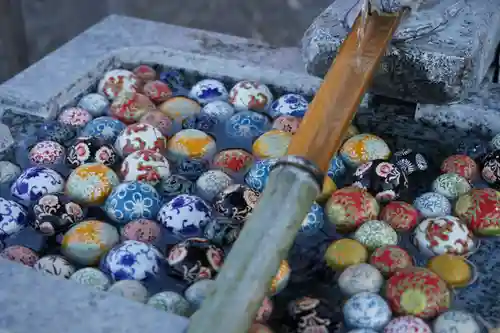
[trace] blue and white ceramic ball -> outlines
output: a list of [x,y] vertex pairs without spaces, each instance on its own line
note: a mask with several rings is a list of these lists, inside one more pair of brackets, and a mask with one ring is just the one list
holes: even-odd
[[337,154],[335,154],[331,160],[327,174],[332,180],[337,183],[338,182],[346,175],[347,169],[345,164],[341,157]]
[[392,315],[391,309],[384,299],[380,295],[369,292],[361,292],[348,299],[343,308],[344,320],[348,328],[363,328],[378,331],[385,327],[390,320]]
[[201,236],[203,233],[203,229],[212,219],[213,214],[212,209],[205,201],[198,196],[185,194],[177,196],[163,206],[158,213],[157,220],[166,228],[173,233],[183,237],[190,237]]
[[234,183],[234,181],[231,176],[220,170],[209,170],[201,175],[196,182],[196,194],[200,197],[208,202],[212,202],[212,201],[217,194],[226,188]]
[[202,304],[206,297],[215,287],[215,281],[208,279],[204,279],[196,282],[191,285],[184,293],[185,298],[188,300],[194,309],[198,309]]
[[282,96],[271,104],[270,113],[273,118],[276,118],[283,115],[298,117],[302,118],[307,111],[308,107],[308,102],[302,95],[290,93]]
[[306,235],[311,235],[315,233],[324,226],[324,211],[322,207],[314,201],[309,212],[304,219],[300,228],[299,232]]
[[235,111],[232,105],[225,101],[214,101],[207,104],[201,109],[200,114],[209,116],[214,119],[219,123],[226,121],[235,113]]
[[196,83],[190,90],[189,97],[195,100],[199,103],[203,105],[215,101],[228,101],[228,92],[223,83],[217,80],[211,79],[205,79]]
[[61,192],[64,190],[64,180],[62,176],[54,170],[44,167],[32,167],[22,172],[21,174],[14,182],[11,186],[11,193],[14,199],[22,204],[29,206],[46,194]]
[[367,329],[361,328],[363,329],[356,329],[348,331],[347,333],[378,333],[378,332],[371,329]]
[[267,159],[263,159],[255,162],[251,168],[247,173],[244,178],[245,183],[252,189],[257,191],[262,192],[264,188],[267,183],[271,169],[276,163],[279,160],[276,158],[271,158]]
[[127,280],[136,280],[140,281],[158,275],[160,271],[160,265],[163,258],[159,250],[152,245],[137,241],[131,240],[127,240],[111,249],[101,263],[102,270],[110,275],[114,281]]
[[77,106],[86,110],[94,117],[98,117],[104,115],[108,110],[110,104],[107,98],[100,94],[95,93],[91,93],[82,97],[78,102]]
[[434,321],[433,326],[433,332],[438,333],[480,333],[481,329],[478,323],[472,314],[464,311],[458,310],[450,310],[443,313]]
[[75,129],[70,126],[54,120],[54,121],[45,122],[40,126],[35,135],[38,141],[54,141],[66,146],[67,146],[76,135]]
[[247,138],[252,139],[256,138],[260,136],[266,132],[271,129],[272,125],[271,121],[269,117],[263,114],[252,111],[242,111],[233,115],[226,123],[225,129],[226,133],[229,137],[236,138]]
[[79,136],[90,137],[95,137],[100,139],[107,143],[114,144],[114,143],[119,135],[126,127],[126,125],[120,121],[111,117],[105,116],[101,116],[103,117],[96,118],[87,123],[82,132]]
[[447,198],[441,194],[434,192],[428,192],[421,195],[415,199],[413,205],[420,213],[421,217],[426,218],[433,218],[443,216],[451,215],[451,204]]
[[13,201],[4,199],[0,197],[0,239],[5,238],[14,234],[25,228],[29,223],[28,219],[28,215],[25,209],[19,204]]
[[161,207],[161,197],[153,186],[147,183],[132,181],[134,182],[123,183],[115,187],[105,202],[104,209],[107,214],[113,221],[123,225],[133,220],[142,219],[154,219],[157,215]]

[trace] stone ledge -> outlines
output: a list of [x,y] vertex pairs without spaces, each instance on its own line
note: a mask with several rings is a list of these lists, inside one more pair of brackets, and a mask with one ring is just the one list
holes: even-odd
[[[409,101],[436,104],[464,99],[469,91],[477,89],[484,77],[494,57],[496,47],[500,41],[500,11],[491,10],[500,6],[498,0],[470,0],[464,1],[442,0],[428,2],[434,6],[430,9],[424,7],[403,22],[375,77],[372,92],[376,94]],[[348,31],[343,26],[344,17],[352,5],[350,1],[334,0],[331,6],[319,15],[304,35],[302,42],[303,57],[309,73],[323,78]],[[412,26],[417,26],[425,32],[418,38],[408,39],[408,32]],[[441,15],[435,13],[446,13]]]
[[45,333],[65,332],[80,333],[121,333],[158,332],[181,333],[185,331],[188,323],[187,319],[148,307],[113,294],[93,290],[89,288],[61,278],[44,276],[39,272],[19,264],[0,259],[0,298],[4,305],[0,319],[0,327],[14,333],[30,333],[34,332]]

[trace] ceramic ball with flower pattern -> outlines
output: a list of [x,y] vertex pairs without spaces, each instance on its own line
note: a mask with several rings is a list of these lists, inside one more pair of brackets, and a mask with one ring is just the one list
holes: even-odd
[[137,181],[141,182],[145,182],[151,185],[155,186],[160,183],[163,179],[167,179],[171,174],[169,161],[161,154],[153,150],[139,150],[127,156],[122,163],[120,170],[121,176],[125,182]]
[[113,144],[120,133],[126,128],[125,124],[118,120],[107,116],[103,116],[94,119],[88,123],[86,125],[80,134],[83,137],[94,137],[108,144]]
[[0,239],[5,238],[14,234],[25,228],[29,222],[28,213],[25,208],[21,205],[13,201],[4,199],[0,197]]
[[119,161],[119,157],[114,149],[111,145],[102,142],[98,139],[94,137],[79,137],[76,142],[69,147],[66,159],[68,165],[74,169],[81,165],[89,163],[100,163],[107,166],[112,167],[116,166]]
[[40,198],[45,194],[63,192],[65,182],[62,176],[54,170],[44,167],[32,167],[23,171],[11,186],[11,193],[14,199],[15,200],[27,205],[30,205]]

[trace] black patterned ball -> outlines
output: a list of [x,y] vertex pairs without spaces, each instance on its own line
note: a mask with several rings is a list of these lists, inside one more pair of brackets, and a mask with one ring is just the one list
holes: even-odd
[[119,162],[119,158],[116,152],[112,146],[104,143],[97,138],[91,137],[81,137],[76,140],[76,142],[69,147],[66,159],[68,165],[72,168],[77,168],[77,167],[87,163],[100,163],[110,167],[116,166]]
[[327,301],[323,299],[305,296],[292,301],[288,304],[287,312],[281,323],[285,326],[287,332],[300,333],[316,332],[335,333],[340,333],[342,330],[342,316],[339,307],[335,307]]
[[480,160],[481,176],[488,184],[496,189],[500,189],[500,150],[496,150],[482,157]]
[[424,172],[428,169],[428,165],[427,158],[421,153],[415,152],[410,149],[404,149],[398,151],[394,153],[393,157],[391,158],[391,162],[397,166],[408,176],[414,173]]

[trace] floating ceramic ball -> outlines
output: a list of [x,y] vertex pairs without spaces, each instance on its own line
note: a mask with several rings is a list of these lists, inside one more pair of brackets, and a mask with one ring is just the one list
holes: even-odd
[[167,100],[172,97],[172,92],[169,86],[165,83],[159,80],[150,81],[145,84],[143,88],[143,92],[145,96],[146,96],[152,101],[157,104],[163,103]]
[[87,123],[80,135],[84,137],[94,137],[101,140],[106,143],[113,144],[118,136],[126,127],[126,125],[120,121],[110,117],[104,116],[94,119],[88,123]]
[[146,65],[140,65],[135,68],[132,71],[140,81],[144,82],[148,82],[153,80],[155,79],[157,74],[155,70],[150,66]]
[[101,263],[103,270],[111,275],[114,281],[125,280],[143,280],[155,276],[159,274],[161,261],[163,258],[159,250],[158,250],[152,245],[132,240],[127,240],[112,248],[106,255]]
[[406,250],[398,246],[394,245],[387,245],[378,248],[372,253],[369,260],[370,264],[377,268],[384,276],[389,277],[399,270],[414,266],[413,265],[413,260]]
[[238,223],[241,223],[247,220],[251,214],[259,199],[260,193],[252,189],[245,185],[237,184],[233,184],[223,190],[216,195],[213,201],[215,210],[224,216],[233,220]]
[[355,125],[351,124],[350,124],[347,130],[347,131],[344,136],[343,141],[344,142],[351,138],[352,137],[356,135],[360,134],[360,132],[358,128]]
[[428,168],[428,163],[426,157],[422,154],[414,151],[410,149],[403,149],[394,153],[392,160],[394,164],[395,164],[408,176],[414,173],[419,172],[425,172]]
[[458,310],[450,310],[443,313],[434,321],[433,328],[433,332],[440,333],[480,333],[481,329],[478,323],[472,314],[464,311]]
[[342,270],[350,266],[366,262],[368,258],[368,251],[362,244],[357,241],[352,239],[345,238],[334,242],[328,247],[325,253],[324,258],[328,266],[336,270]]
[[480,162],[481,170],[481,175],[484,180],[493,188],[500,189],[500,150],[496,150],[482,157]]
[[233,106],[225,101],[219,101],[215,101],[207,103],[200,111],[201,115],[206,115],[216,120],[217,124],[228,120],[235,112]]
[[195,184],[190,180],[185,177],[175,174],[174,174],[169,177],[165,179],[162,179],[160,183],[157,187],[159,192],[161,196],[167,200],[170,200],[179,195],[184,194],[194,194],[195,190]]
[[17,245],[13,245],[5,248],[1,253],[0,251],[0,257],[12,261],[25,265],[29,267],[33,267],[39,259],[39,256],[32,250],[26,247]]
[[148,149],[162,153],[166,151],[167,144],[167,140],[159,130],[151,125],[143,123],[136,123],[128,126],[125,130],[120,133],[115,142],[114,146],[117,152],[121,157],[125,157],[136,151]]
[[59,122],[66,125],[72,126],[78,128],[83,127],[89,122],[93,119],[93,118],[89,111],[78,107],[73,107],[64,110],[60,114],[58,118]]
[[424,319],[428,319],[433,317],[449,308],[451,300],[451,295],[445,282],[435,273],[425,268],[415,267],[397,271],[386,283],[385,295],[392,309],[396,314],[405,315],[412,315]]
[[171,89],[172,89],[173,93],[178,95],[183,94],[187,94],[188,91],[183,87],[185,85],[186,81],[184,76],[180,71],[173,69],[172,69],[160,73],[159,77],[161,81],[167,83]]
[[380,160],[373,160],[359,166],[354,173],[353,180],[354,180],[353,185],[365,189],[369,192],[380,202],[388,202],[398,198],[401,192],[402,191],[408,188],[408,181],[405,173],[402,172],[396,165],[386,161]]
[[207,295],[213,291],[215,287],[215,281],[208,279],[204,279],[195,282],[185,290],[184,296],[194,309],[198,309],[201,306]]
[[47,236],[59,235],[67,231],[72,226],[77,223],[82,221],[85,217],[85,212],[81,206],[60,194],[47,194],[37,200],[33,207],[34,218],[33,227],[39,232]]
[[153,150],[139,150],[128,155],[124,160],[121,166],[120,172],[124,181],[127,182],[135,181],[144,182],[154,186],[160,183],[163,179],[167,179],[171,174],[170,165],[167,159],[161,154]]
[[212,208],[202,199],[193,195],[182,194],[175,197],[161,208],[158,214],[157,219],[164,227],[178,235],[188,237],[202,235],[202,230],[212,218]]
[[231,175],[243,175],[252,167],[254,159],[253,155],[245,150],[241,149],[226,149],[218,152],[214,157],[212,163],[212,167],[220,169]]
[[450,287],[464,287],[473,281],[473,267],[461,256],[448,254],[444,254],[434,257],[429,260],[427,267],[443,279]]
[[385,206],[380,213],[379,219],[386,222],[397,231],[408,231],[412,229],[417,225],[418,221],[418,211],[411,205],[405,202],[401,201],[392,201]]
[[252,81],[240,81],[233,86],[229,93],[229,102],[234,106],[236,110],[241,111],[250,110],[260,112],[264,112],[269,109],[273,101],[273,96],[269,89],[266,85]]
[[217,194],[228,187],[234,183],[234,180],[228,175],[222,171],[218,170],[209,170],[203,174],[199,177],[196,183],[196,194],[203,199],[209,202],[211,202]]
[[142,116],[151,111],[157,110],[152,101],[146,96],[142,94],[135,92],[125,92],[116,97],[111,105],[109,109],[109,115],[121,121],[126,124],[132,124],[139,121]]
[[29,205],[41,198],[44,194],[62,192],[64,188],[64,180],[62,176],[54,170],[44,167],[31,167],[31,168],[24,170],[11,186],[11,193],[14,199],[24,204]]
[[362,292],[367,292],[378,293],[380,290],[384,282],[384,278],[377,268],[369,264],[362,263],[360,264],[354,265],[347,268],[342,272],[338,279],[338,284],[341,290],[345,295],[350,296]]
[[337,231],[342,232],[349,232],[354,230],[365,222],[376,218],[379,212],[379,206],[375,198],[365,190],[353,186],[342,188],[334,192],[326,204],[325,209],[328,220],[336,226]]
[[291,116],[303,118],[308,109],[309,104],[306,99],[302,96],[297,94],[293,94],[289,93],[282,96],[272,103],[269,113],[274,118],[284,115]]
[[70,280],[77,282],[79,284],[84,285],[100,290],[104,291],[104,290],[108,289],[111,283],[108,277],[102,272],[95,268],[90,267],[86,267],[78,270],[70,276]]
[[351,328],[365,328],[372,329],[376,331],[380,330],[386,326],[390,320],[392,315],[391,309],[383,298],[377,294],[369,292],[361,292],[348,299],[343,308],[344,320],[347,326]]
[[33,267],[35,270],[41,272],[41,273],[55,276],[59,276],[67,279],[76,271],[75,267],[66,259],[64,257],[57,255],[48,255],[41,258],[37,261]]
[[268,159],[264,159],[256,161],[245,176],[244,180],[247,185],[251,188],[257,191],[262,192],[264,188],[267,183],[271,169],[276,163],[279,160],[275,158],[270,158]]
[[202,238],[189,238],[174,245],[168,252],[167,261],[171,269],[171,274],[189,283],[204,279],[213,279],[215,278],[223,263],[225,255],[223,249],[216,246],[206,239]]
[[272,124],[272,129],[283,131],[288,133],[295,134],[300,126],[302,119],[302,118],[291,116],[285,115],[281,115],[274,120]]
[[74,138],[76,134],[76,129],[68,125],[63,124],[58,121],[49,121],[44,123],[43,123],[35,133],[35,137],[40,141],[54,141],[59,143],[65,146],[70,140]]
[[285,289],[289,281],[291,272],[291,269],[287,260],[282,260],[277,273],[271,282],[271,284],[269,292],[270,296],[273,296],[278,294]]
[[166,138],[172,135],[173,129],[173,122],[168,116],[164,114],[159,111],[150,111],[142,116],[139,121],[141,123],[145,123],[153,126],[159,130]]
[[119,158],[115,150],[111,145],[103,143],[98,139],[94,137],[81,137],[68,148],[68,153],[66,159],[67,164],[72,168],[78,167],[84,164],[93,163],[99,163],[113,168],[118,162]]
[[466,193],[470,191],[472,187],[468,181],[463,177],[457,174],[453,173],[446,173],[437,177],[432,184],[432,191],[441,194],[450,200],[455,200],[461,195]]
[[99,163],[89,163],[78,167],[68,176],[66,187],[66,194],[72,199],[79,203],[90,205],[99,205],[103,204],[108,196],[119,183],[119,179],[115,172],[111,168]]
[[123,183],[115,187],[109,196],[108,196],[104,205],[104,210],[109,218],[119,224],[125,224],[133,220],[140,219],[151,219],[156,217],[161,207],[161,197],[153,186],[149,184],[136,181]]
[[151,220],[143,219],[140,219],[129,222],[121,229],[121,240],[133,240],[151,244],[155,244],[159,240],[161,236],[161,230],[160,225],[156,222]]
[[28,157],[31,164],[37,166],[61,164],[64,160],[66,155],[64,147],[60,144],[54,141],[42,141],[37,143],[30,149]]
[[384,329],[383,333],[401,333],[405,332],[420,333],[432,333],[430,327],[421,319],[417,317],[411,316],[403,316],[401,317],[395,318],[390,321]]
[[27,226],[29,222],[28,215],[27,211],[19,204],[13,201],[4,199],[0,197],[0,238],[2,239],[12,235],[18,232],[23,229]]
[[292,138],[292,134],[290,133],[278,130],[270,130],[262,135],[254,141],[252,148],[253,155],[260,159],[267,158],[276,158],[281,157],[285,155]]
[[416,198],[412,205],[419,211],[420,217],[427,218],[443,216],[450,215],[451,211],[451,205],[447,198],[441,194],[433,192],[427,192]]
[[273,309],[273,303],[271,299],[267,296],[265,296],[261,305],[257,312],[255,319],[256,322],[264,323],[268,321],[272,313]]
[[180,161],[186,159],[212,159],[216,151],[216,146],[215,139],[203,132],[195,129],[186,129],[177,133],[168,141],[167,156],[171,161]]
[[475,161],[470,157],[466,155],[453,155],[446,158],[442,163],[440,168],[442,173],[454,173],[459,175],[463,177],[469,181],[472,181],[477,178],[479,171],[478,167]]
[[211,220],[205,227],[203,231],[203,236],[219,246],[227,246],[233,244],[237,239],[242,228],[242,225],[235,224],[232,220],[224,217],[217,216],[217,217]]
[[500,192],[493,189],[473,189],[468,193],[461,196],[457,201],[454,208],[455,214],[461,221],[466,222],[470,230],[479,235],[490,236],[500,235],[500,216],[498,213],[500,210]]
[[105,96],[95,93],[91,93],[82,97],[78,102],[77,107],[87,110],[93,117],[99,117],[105,115],[109,107],[109,103]]
[[340,155],[347,164],[351,166],[358,166],[367,162],[380,159],[385,160],[389,158],[391,154],[391,152],[388,146],[384,140],[372,134],[360,134],[352,137],[345,142],[341,148]]
[[394,229],[390,225],[383,221],[377,220],[372,220],[366,222],[359,227],[354,234],[354,239],[355,239],[372,251],[380,247],[388,245],[396,245],[398,242],[398,235]]
[[140,82],[138,78],[134,73],[127,70],[121,69],[114,69],[116,70],[111,70],[105,73],[104,77],[100,81],[98,85],[98,93],[103,95],[107,97],[108,99],[113,100],[118,97],[121,93],[126,92],[136,92]]
[[205,172],[209,170],[210,163],[208,159],[183,159],[185,160],[178,161],[175,166],[178,174],[187,178],[194,181]]
[[300,233],[307,235],[312,235],[322,228],[324,224],[325,217],[324,216],[324,211],[322,207],[314,201],[309,212],[304,219],[299,230]]
[[346,174],[347,170],[345,165],[342,159],[339,155],[335,154],[331,160],[327,174],[330,178],[331,178],[336,182],[340,181]]
[[114,283],[108,290],[108,292],[115,294],[134,301],[141,303],[146,303],[148,297],[148,293],[147,289],[143,286],[141,282],[134,280],[122,280]]
[[189,93],[189,97],[195,100],[199,103],[203,105],[215,101],[225,101],[228,99],[229,95],[223,83],[217,80],[211,79],[205,79],[196,83],[191,89]]
[[155,294],[147,301],[147,304],[159,310],[162,310],[174,314],[187,317],[191,313],[189,302],[181,295],[171,291],[166,291]]
[[242,111],[235,114],[226,122],[225,127],[225,131],[227,135],[231,138],[242,138],[253,139],[258,137],[263,134],[270,129],[272,125],[269,117],[263,114],[251,111]]
[[101,257],[110,249],[119,242],[119,234],[115,227],[107,223],[95,220],[88,220],[80,223],[72,227],[64,236],[62,241],[61,250],[62,254],[71,260],[82,265],[93,265],[98,263]]
[[179,97],[174,97],[167,100],[158,106],[160,111],[171,118],[175,123],[180,124],[185,119],[189,117],[194,116],[199,114],[201,110],[201,106],[195,101],[191,99],[185,97],[177,96]]
[[471,232],[459,219],[453,216],[443,216],[436,218],[429,218],[422,221],[415,229],[413,235],[413,242],[420,252],[430,256],[438,255],[447,253],[451,254],[464,255],[475,249],[475,241]]
[[287,311],[283,319],[284,324],[288,327],[287,332],[338,332],[342,319],[340,315],[328,301],[324,299],[310,297],[306,296],[289,302],[287,307]]
[[8,161],[0,161],[0,184],[10,184],[17,178],[18,178],[21,173],[21,168],[18,166]]

